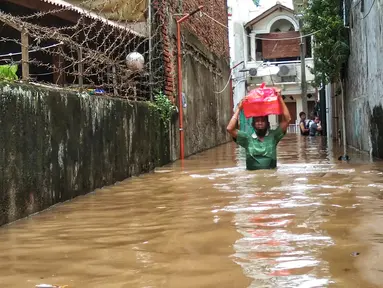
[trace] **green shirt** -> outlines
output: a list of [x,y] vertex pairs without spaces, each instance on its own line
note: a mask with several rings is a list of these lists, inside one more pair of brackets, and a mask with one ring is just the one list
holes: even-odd
[[277,154],[276,150],[278,142],[286,135],[279,126],[276,130],[269,130],[262,141],[258,139],[255,133],[251,135],[243,131],[238,130],[236,142],[241,146],[246,149],[246,166],[248,170],[269,169],[276,168],[277,164]]

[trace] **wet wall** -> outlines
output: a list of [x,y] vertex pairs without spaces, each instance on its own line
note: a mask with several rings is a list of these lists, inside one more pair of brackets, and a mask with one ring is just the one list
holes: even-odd
[[[346,114],[347,136],[348,144],[358,149],[372,153],[373,157],[383,158],[383,113],[382,109],[383,101],[383,59],[382,55],[383,47],[383,34],[382,30],[383,22],[383,8],[379,1],[369,0],[361,2],[351,10],[350,37],[350,47],[351,53],[348,64],[346,91]],[[363,7],[365,12],[361,12]],[[369,12],[368,16],[364,17]]]
[[[189,155],[232,141],[225,129],[231,117],[231,101],[230,86],[228,81],[230,76],[230,69],[228,61],[223,57],[217,57],[206,48],[195,36],[184,29],[182,33],[184,41],[182,48],[183,56],[183,90],[185,97],[184,120],[185,142],[185,156]],[[178,147],[174,151],[173,158],[179,155]],[[176,135],[179,143],[178,129],[177,125]],[[174,34],[177,31],[173,29]]]
[[165,133],[157,114],[144,103],[130,103],[122,100],[93,96],[80,96],[73,93],[33,86],[0,84],[0,225],[18,219],[56,204],[135,175],[149,171],[156,166],[169,162],[170,158],[169,136]]
[[[129,103],[123,100],[93,96],[82,96],[62,90],[57,90],[33,86],[0,84],[0,225],[18,219],[56,204],[135,175],[147,172],[158,166],[179,158],[180,152],[178,115],[174,115],[169,133],[165,133],[158,115],[144,103]],[[230,72],[228,60],[214,55],[192,34],[183,30],[183,91],[185,95],[184,121],[185,143],[185,157],[230,141],[232,141],[225,129],[231,117],[231,99],[229,82]]]

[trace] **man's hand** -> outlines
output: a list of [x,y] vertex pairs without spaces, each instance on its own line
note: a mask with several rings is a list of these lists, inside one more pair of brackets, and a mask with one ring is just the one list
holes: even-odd
[[237,107],[240,112],[243,108],[243,103],[246,99],[247,100],[248,97],[246,96],[238,103]]
[[236,138],[238,133],[237,128],[236,128],[240,112],[243,108],[243,102],[248,98],[246,97],[245,97],[238,103],[237,108],[227,127],[227,130],[230,135],[234,138]]
[[243,103],[244,99],[243,99],[238,103],[237,108],[240,112],[243,108]]
[[[283,113],[282,111],[283,115],[281,122],[280,121],[280,126],[283,132],[286,133],[287,129],[289,125],[290,120],[291,122],[291,117],[288,109],[284,101],[280,92],[278,92],[278,96],[280,103],[282,107]],[[281,91],[280,89],[277,90]]]

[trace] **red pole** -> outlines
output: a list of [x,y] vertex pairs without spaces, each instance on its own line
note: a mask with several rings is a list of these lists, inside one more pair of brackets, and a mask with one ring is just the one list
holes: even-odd
[[179,111],[179,120],[180,142],[180,159],[183,160],[184,158],[184,140],[183,119],[183,115],[182,92],[182,65],[181,42],[181,23],[186,20],[191,16],[200,11],[203,7],[204,6],[199,6],[196,10],[188,14],[187,14],[178,20],[177,21],[177,54],[178,84],[178,89]]
[[180,142],[180,160],[184,159],[184,140],[183,119],[183,113],[182,92],[182,65],[181,44],[181,32],[180,21],[177,21],[177,54],[178,62],[177,60],[178,72],[178,89],[179,111],[179,120]]

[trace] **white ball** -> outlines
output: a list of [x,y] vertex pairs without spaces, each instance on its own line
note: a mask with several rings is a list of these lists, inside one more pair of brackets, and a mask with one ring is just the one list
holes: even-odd
[[144,69],[145,61],[143,55],[137,52],[131,52],[133,53],[128,54],[126,58],[126,63],[129,69],[133,71],[140,71]]

